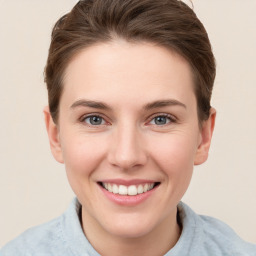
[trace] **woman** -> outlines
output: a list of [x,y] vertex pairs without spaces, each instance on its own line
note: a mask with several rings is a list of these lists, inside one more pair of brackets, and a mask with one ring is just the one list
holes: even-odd
[[242,241],[228,226],[213,218],[197,215],[186,205],[180,201],[189,185],[194,166],[204,163],[207,159],[213,131],[216,113],[210,104],[211,94],[215,76],[215,63],[206,31],[192,10],[182,2],[175,0],[125,0],[85,0],[78,3],[71,12],[61,18],[54,26],[45,75],[48,92],[49,106],[44,109],[46,126],[53,155],[58,162],[65,164],[68,180],[77,197],[66,212],[61,217],[26,232],[1,250],[1,255],[180,255],[256,255],[256,246]]

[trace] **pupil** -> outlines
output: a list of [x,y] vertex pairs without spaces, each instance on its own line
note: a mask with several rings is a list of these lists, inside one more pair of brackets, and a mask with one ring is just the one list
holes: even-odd
[[166,124],[166,117],[162,116],[157,117],[155,118],[155,122],[156,124],[161,125]]
[[101,124],[101,117],[95,116],[91,117],[90,120],[91,124],[96,125],[97,125]]

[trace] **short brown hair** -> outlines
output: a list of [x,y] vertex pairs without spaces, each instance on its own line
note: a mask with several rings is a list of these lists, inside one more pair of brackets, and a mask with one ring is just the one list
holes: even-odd
[[84,48],[97,43],[110,41],[117,37],[122,38],[130,42],[138,42],[145,41],[155,43],[173,50],[185,58],[191,66],[194,77],[195,88],[194,88],[197,101],[198,115],[199,121],[207,120],[209,116],[211,95],[215,77],[216,69],[214,57],[206,30],[191,8],[184,3],[178,0],[80,0],[71,11],[59,19],[53,28],[47,64],[45,70],[45,81],[47,85],[49,105],[50,110],[53,120],[57,123],[59,103],[63,87],[63,80],[65,69],[73,56],[80,52]]

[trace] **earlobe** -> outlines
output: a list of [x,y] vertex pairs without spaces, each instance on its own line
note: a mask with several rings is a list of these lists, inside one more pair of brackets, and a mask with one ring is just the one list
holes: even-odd
[[51,151],[54,157],[58,162],[63,163],[64,161],[63,162],[62,150],[59,136],[59,132],[58,127],[54,122],[50,113],[49,108],[47,105],[43,110],[44,114],[45,123],[47,131],[50,144]]
[[210,113],[208,120],[204,121],[202,125],[200,136],[201,136],[200,141],[196,154],[194,162],[194,165],[199,165],[203,163],[207,160],[211,142],[211,140],[215,124],[216,112],[217,111],[213,108],[211,108]]

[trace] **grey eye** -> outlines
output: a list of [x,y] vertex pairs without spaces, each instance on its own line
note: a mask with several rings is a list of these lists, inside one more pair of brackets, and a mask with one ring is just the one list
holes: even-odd
[[150,123],[156,125],[164,125],[172,121],[171,120],[170,118],[166,116],[160,116],[162,115],[154,117]]
[[99,116],[90,116],[86,118],[85,117],[85,121],[87,124],[95,126],[105,124],[105,122],[103,118]]

